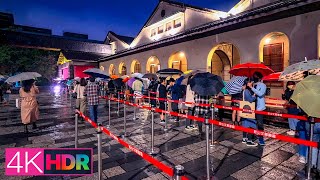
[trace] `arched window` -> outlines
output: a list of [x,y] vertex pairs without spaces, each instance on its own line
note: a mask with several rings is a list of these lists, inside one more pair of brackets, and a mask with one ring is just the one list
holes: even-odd
[[173,53],[169,58],[168,63],[168,67],[171,68],[178,69],[184,72],[188,70],[187,67],[187,59],[184,52],[180,51],[179,52]]

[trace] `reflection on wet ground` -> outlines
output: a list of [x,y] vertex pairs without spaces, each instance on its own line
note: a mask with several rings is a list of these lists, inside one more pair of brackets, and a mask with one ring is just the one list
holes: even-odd
[[[215,135],[219,143],[212,148],[210,153],[211,171],[217,179],[298,179],[295,173],[304,168],[303,164],[299,163],[296,153],[296,146],[292,144],[278,141],[273,139],[267,139],[265,147],[248,147],[241,142],[242,138],[242,133],[222,128],[216,128]],[[38,123],[39,128],[31,131],[29,135],[24,135],[20,117],[20,111],[15,106],[14,99],[18,96],[12,95],[10,107],[0,107],[0,179],[97,179],[97,156],[94,155],[94,168],[95,176],[79,177],[5,177],[4,172],[4,148],[11,147],[40,147],[61,148],[74,147],[74,115],[73,106],[75,102],[69,98],[66,94],[58,95],[58,96],[48,92],[42,92],[38,99],[40,106],[41,117]],[[170,130],[166,133],[163,131],[164,125],[160,123],[159,115],[155,114],[155,146],[160,148],[161,152],[155,157],[169,166],[181,164],[186,168],[187,176],[191,179],[196,179],[205,176],[205,141],[199,137],[197,131],[186,131],[184,128],[185,119],[181,119],[179,123],[169,120],[169,126]],[[104,178],[113,179],[168,179],[169,177],[156,168],[105,135],[103,135],[103,168]],[[133,121],[133,107],[127,107],[127,131],[131,133],[130,137],[126,138],[126,141],[142,150],[150,147],[151,134],[150,113],[144,110],[139,110],[137,115],[139,119]],[[79,147],[86,147],[93,148],[95,154],[97,151],[97,142],[95,130],[86,123],[79,125]],[[123,105],[120,106],[120,118],[116,113],[117,107],[117,103],[112,103],[111,110],[111,126],[110,130],[116,134],[121,134],[123,131]],[[103,99],[99,108],[99,120],[104,125],[108,124],[107,108]],[[271,126],[267,126],[266,131],[277,133],[285,133],[287,129]]]

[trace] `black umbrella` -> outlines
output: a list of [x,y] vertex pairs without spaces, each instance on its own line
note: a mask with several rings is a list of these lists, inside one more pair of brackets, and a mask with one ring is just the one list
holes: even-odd
[[166,68],[168,69],[163,69],[156,72],[157,74],[166,75],[173,75],[182,74],[184,73],[180,70],[171,68]]
[[193,76],[191,80],[190,79],[190,84],[192,91],[193,91],[201,96],[209,96],[216,95],[223,89],[224,85],[224,84],[221,77],[218,76],[207,72],[208,73],[199,73]]
[[142,78],[155,79],[155,80],[159,78],[158,77],[155,73],[147,73],[143,75]]
[[124,83],[122,78],[116,78],[118,79],[114,79],[113,82],[114,85],[116,89],[122,89],[120,88],[124,87]]

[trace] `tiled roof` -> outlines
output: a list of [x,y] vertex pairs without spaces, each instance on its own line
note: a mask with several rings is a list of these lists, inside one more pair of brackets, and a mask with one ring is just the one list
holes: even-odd
[[134,39],[134,37],[125,36],[121,35],[119,35],[111,31],[108,33],[110,33],[117,38],[122,41],[128,44],[129,46],[131,43]]
[[78,61],[76,60],[81,61],[96,61],[100,58],[104,56],[105,56],[105,54],[101,54],[88,52],[72,51],[62,51],[62,54],[69,60]]
[[[178,42],[184,42],[192,39],[192,37],[198,35],[202,38],[212,34],[208,33],[213,30],[215,34],[227,31],[225,27],[232,25],[232,28],[242,28],[246,26],[241,21],[249,21],[253,24],[259,24],[259,21],[255,21],[249,18],[256,16],[253,18],[260,18],[256,15],[258,15],[271,12],[276,10],[281,11],[289,10],[284,15],[277,17],[274,16],[270,18],[265,20],[266,22],[271,21],[277,18],[279,19],[292,16],[303,13],[298,11],[309,12],[319,10],[320,4],[319,0],[309,0],[307,3],[307,0],[282,0],[277,2],[246,11],[220,20],[215,21],[187,30],[183,32],[159,41],[154,42],[146,44],[133,48],[123,50],[113,55],[108,56],[100,59],[100,61],[105,61],[120,57],[145,51],[146,49],[150,49],[165,44],[174,44]],[[299,8],[292,10],[300,4],[301,6],[306,5],[311,5],[306,8]],[[312,2],[318,6],[312,6]],[[239,26],[235,26],[236,23]]]

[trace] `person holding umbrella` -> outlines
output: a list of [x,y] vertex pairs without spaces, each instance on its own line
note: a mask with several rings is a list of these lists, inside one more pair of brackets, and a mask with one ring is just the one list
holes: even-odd
[[[257,98],[256,103],[256,110],[259,111],[263,111],[266,109],[265,100],[265,96],[267,87],[266,86],[262,81],[263,76],[262,73],[258,72],[254,72],[253,76],[253,80],[255,84],[253,84],[253,82],[248,83],[248,87],[254,92]],[[263,115],[261,114],[256,114],[256,117],[258,130],[260,130],[264,131],[264,126]],[[265,142],[263,136],[259,136],[259,145],[264,146],[265,144]]]
[[28,134],[28,124],[32,123],[32,129],[36,129],[37,127],[36,122],[39,118],[39,107],[36,97],[37,94],[39,94],[39,88],[35,86],[34,82],[36,82],[32,79],[28,80],[26,80],[22,81],[22,87],[20,88],[19,93],[21,101],[21,118],[22,122],[25,126],[24,127],[24,132]]

